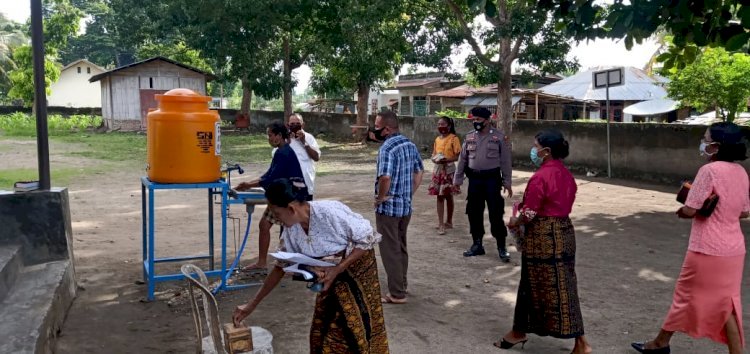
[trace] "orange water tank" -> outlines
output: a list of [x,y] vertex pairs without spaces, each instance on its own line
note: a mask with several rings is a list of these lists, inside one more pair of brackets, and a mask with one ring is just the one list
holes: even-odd
[[160,183],[200,183],[213,182],[219,179],[221,158],[220,153],[220,118],[217,112],[209,110],[210,97],[201,95],[189,89],[178,88],[169,91],[162,95],[155,95],[159,108],[147,114],[147,169],[149,180]]

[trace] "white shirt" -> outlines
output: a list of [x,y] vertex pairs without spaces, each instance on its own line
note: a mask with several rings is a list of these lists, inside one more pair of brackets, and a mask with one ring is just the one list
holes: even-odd
[[381,240],[382,236],[374,230],[369,221],[353,211],[346,205],[337,200],[310,201],[310,217],[308,233],[306,233],[299,223],[283,229],[279,245],[279,251],[300,253],[315,258],[335,255],[345,250],[348,256],[355,247],[365,250],[370,250]]
[[[302,172],[309,195],[314,195],[314,186],[316,170],[315,169],[315,161],[310,157],[302,143],[297,139],[291,138],[290,147],[294,150]],[[306,144],[307,143],[320,157],[321,153],[318,143],[312,134],[305,132],[304,131]],[[275,147],[272,152],[272,156],[277,151]]]

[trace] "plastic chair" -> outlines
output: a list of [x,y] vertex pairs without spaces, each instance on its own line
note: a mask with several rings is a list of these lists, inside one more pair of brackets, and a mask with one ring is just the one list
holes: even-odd
[[[188,286],[188,290],[192,311],[192,315],[197,334],[196,345],[196,353],[200,354],[204,353],[203,349],[204,343],[210,348],[206,352],[221,354],[226,353],[223,346],[223,339],[218,312],[218,307],[216,299],[208,288],[209,284],[204,272],[198,267],[192,264],[186,264],[181,267],[181,271],[187,280]],[[198,296],[202,296],[203,309],[209,334],[204,340],[203,333],[203,324],[200,315],[200,310],[194,290],[196,286],[199,290]],[[198,275],[198,280],[193,276]]]
[[[188,291],[192,309],[192,314],[197,336],[196,343],[196,353],[201,354],[226,354],[223,342],[223,333],[220,326],[220,321],[218,313],[218,307],[216,299],[208,288],[208,280],[203,271],[198,267],[192,264],[186,264],[181,267],[181,271],[187,280],[188,286]],[[273,354],[273,348],[272,344],[273,336],[269,331],[260,327],[253,326],[250,327],[253,339],[254,348],[251,353],[256,354]],[[202,296],[203,310],[209,332],[209,336],[203,337],[203,323],[200,316],[200,309],[198,305],[198,300],[194,291],[194,286],[199,289],[198,296]],[[198,280],[193,276],[198,275]]]

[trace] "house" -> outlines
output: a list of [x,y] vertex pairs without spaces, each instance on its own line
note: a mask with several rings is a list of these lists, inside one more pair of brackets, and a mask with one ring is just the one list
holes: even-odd
[[[371,88],[368,97],[368,115],[372,115],[385,110],[390,110],[398,112],[399,97],[400,95],[399,91],[394,89],[387,89],[381,90],[377,88]],[[354,98],[356,101],[357,95],[355,92]]]
[[51,95],[47,96],[48,106],[64,107],[87,108],[101,108],[101,98],[100,85],[89,81],[91,77],[102,73],[107,70],[85,59],[80,59],[68,64],[62,68],[59,79],[50,86]]
[[109,129],[136,130],[142,130],[146,128],[146,117],[149,109],[157,108],[156,95],[175,88],[187,88],[204,95],[206,94],[206,82],[212,79],[212,75],[201,70],[163,57],[155,57],[149,59],[129,64],[101,73],[90,78],[90,83],[101,81],[100,91],[102,106],[102,114],[105,126]]
[[[582,118],[582,112],[588,109],[598,109],[598,103],[591,100],[581,100],[569,97],[545,93],[537,89],[519,88],[511,88],[514,119],[571,120]],[[473,107],[485,107],[495,114],[497,110],[497,84],[483,86],[485,87],[473,88],[467,85],[463,85],[452,89],[430,94],[431,99],[439,99],[444,110],[449,109],[455,111],[468,113]]]
[[395,87],[399,92],[398,111],[400,115],[420,117],[434,114],[441,109],[439,99],[431,100],[429,94],[434,92],[443,91],[463,84],[463,80],[452,80],[446,76],[446,72],[432,72],[406,75],[400,75]]
[[[593,72],[608,69],[613,67],[601,67],[580,72],[562,80],[543,87],[539,90],[547,94],[571,97],[580,100],[589,100],[596,101],[601,109],[587,111],[584,117],[594,119],[612,117],[612,121],[623,122],[634,122],[633,115],[622,112],[624,108],[639,102],[667,98],[667,93],[664,86],[669,80],[659,76],[650,77],[644,70],[633,67],[624,67],[624,85],[614,86],[609,89],[610,106],[609,115],[606,109],[606,88],[595,89],[592,84]],[[683,113],[669,115],[669,120],[679,119],[679,115]]]

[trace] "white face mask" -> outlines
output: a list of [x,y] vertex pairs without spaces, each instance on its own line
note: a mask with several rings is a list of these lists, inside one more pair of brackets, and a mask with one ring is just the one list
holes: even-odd
[[714,144],[713,142],[711,143],[701,142],[699,149],[700,152],[702,156],[709,156],[709,157],[715,154],[716,152],[711,153],[707,152],[708,145],[709,146]]

